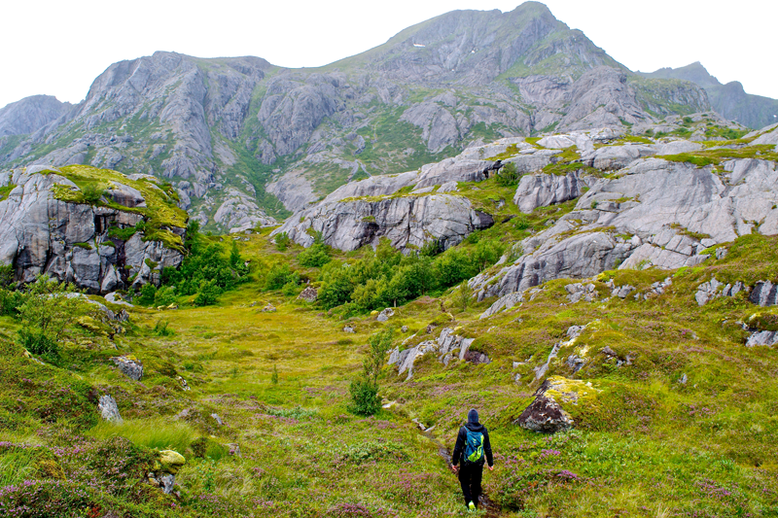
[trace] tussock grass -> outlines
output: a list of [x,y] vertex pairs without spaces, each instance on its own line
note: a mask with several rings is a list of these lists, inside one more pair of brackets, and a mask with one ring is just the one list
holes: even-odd
[[126,420],[122,423],[101,422],[87,432],[88,436],[101,440],[106,440],[115,437],[123,437],[138,445],[153,449],[163,450],[170,449],[183,453],[188,449],[193,440],[197,438],[197,431],[186,422],[176,421],[171,417],[159,417],[150,419],[138,419]]

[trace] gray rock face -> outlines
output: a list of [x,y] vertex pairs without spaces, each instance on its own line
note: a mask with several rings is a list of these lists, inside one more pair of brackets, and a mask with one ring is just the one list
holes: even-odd
[[398,347],[391,352],[388,364],[397,366],[399,376],[407,371],[406,381],[411,379],[413,375],[413,365],[416,359],[428,353],[436,353],[439,361],[446,366],[456,356],[460,361],[465,360],[474,363],[489,363],[489,358],[481,353],[472,354],[469,358],[467,356],[470,346],[475,340],[471,338],[465,338],[455,334],[451,328],[444,328],[436,340],[429,340],[422,342],[416,346],[400,351]]
[[296,214],[271,235],[286,232],[292,240],[304,246],[312,246],[314,238],[308,233],[308,228],[321,233],[325,243],[341,250],[350,251],[368,244],[376,246],[380,238],[387,237],[395,248],[402,249],[412,246],[421,248],[431,240],[438,240],[444,249],[459,243],[474,230],[484,229],[493,225],[493,219],[487,214],[474,210],[466,198],[445,194],[426,196],[413,196],[381,199],[377,201],[361,200],[334,202],[325,202]]
[[[590,189],[580,197],[574,211],[562,217],[546,230],[521,242],[525,254],[513,264],[505,266],[496,276],[480,275],[471,283],[480,299],[523,291],[548,280],[565,277],[586,278],[610,268],[643,268],[651,266],[672,269],[699,264],[709,256],[701,253],[704,249],[756,231],[767,235],[778,234],[778,209],[773,208],[778,197],[778,171],[774,162],[749,159],[730,160],[723,164],[724,174],[720,175],[708,167],[698,168],[691,164],[654,158],[631,158],[631,163],[611,178],[602,178],[591,182]],[[752,300],[776,301],[778,297],[769,294],[772,288],[765,285],[752,292]],[[714,291],[732,296],[745,287],[744,285],[717,286]],[[531,178],[521,180],[529,186],[538,181]],[[627,234],[633,238],[617,237]]]
[[115,357],[111,359],[120,371],[128,377],[136,381],[140,381],[143,376],[143,366],[141,362],[137,360],[122,356],[123,357]]
[[485,276],[475,278],[474,284],[478,291],[478,300],[493,296],[501,297],[514,292],[521,292],[550,280],[571,277],[591,277],[605,270],[614,268],[617,262],[627,257],[633,248],[629,243],[619,243],[609,234],[600,231],[573,236],[560,242],[550,239],[530,254],[523,256],[514,264],[505,268],[497,275],[499,282],[490,284],[490,278]]
[[[291,70],[273,66],[258,57],[199,59],[167,52],[113,64],[95,80],[85,101],[45,125],[46,118],[13,131],[30,135],[0,157],[0,165],[23,166],[31,154],[58,142],[68,142],[47,154],[45,160],[56,165],[84,163],[139,173],[150,173],[173,181],[181,196],[182,206],[193,209],[199,220],[225,232],[249,224],[238,216],[246,206],[256,222],[268,217],[261,210],[275,206],[274,194],[289,211],[298,211],[356,176],[392,173],[418,168],[420,152],[449,156],[486,135],[512,137],[540,132],[552,126],[566,130],[606,127],[616,129],[653,120],[644,107],[663,115],[682,105],[684,113],[709,109],[703,90],[690,83],[658,81],[660,87],[647,92],[626,76],[625,69],[580,33],[555,19],[544,5],[526,2],[510,13],[469,11],[451,12],[405,30],[381,46],[345,60],[325,70]],[[517,158],[520,172],[536,172],[552,152]],[[530,71],[525,77],[510,77],[517,66]],[[274,165],[274,170],[257,174],[260,165]],[[505,76],[519,92],[505,85]],[[248,204],[243,195],[250,197],[257,207]]]
[[756,284],[750,294],[749,299],[751,302],[760,306],[773,306],[778,304],[778,285],[774,285],[769,281],[758,281]]
[[110,422],[120,423],[123,421],[120,415],[116,401],[112,396],[107,394],[100,397],[99,400],[98,407],[101,413],[102,418]]
[[537,208],[565,202],[578,197],[583,193],[583,188],[587,186],[587,180],[580,177],[579,171],[575,171],[564,176],[560,176],[548,174],[528,175],[522,177],[514,197],[514,203],[519,206],[520,210],[525,213],[530,213]]
[[747,347],[762,346],[770,346],[778,344],[778,332],[772,331],[756,331],[750,335],[745,344]]
[[700,62],[696,62],[690,65],[676,69],[668,68],[663,68],[649,74],[642,74],[648,77],[668,79],[674,78],[691,81],[705,89],[712,105],[713,109],[728,119],[734,120],[746,126],[757,129],[775,123],[775,115],[778,111],[778,100],[756,95],[747,94],[744,90],[742,84],[736,81],[723,85],[714,77],[710,75]]
[[[142,241],[142,233],[137,233],[126,242],[108,235],[108,229],[112,225],[122,228],[134,225],[142,219],[141,215],[110,208],[68,203],[55,199],[51,191],[55,185],[74,186],[70,181],[56,174],[17,171],[0,174],[0,185],[16,185],[7,198],[0,202],[0,263],[15,265],[17,281],[31,282],[42,272],[74,284],[93,293],[103,293],[151,282],[158,284],[161,268],[179,265],[183,257],[181,252],[167,248],[159,241]],[[117,188],[113,192],[132,197],[134,202],[142,203],[131,190]],[[182,233],[184,229],[172,229]]]

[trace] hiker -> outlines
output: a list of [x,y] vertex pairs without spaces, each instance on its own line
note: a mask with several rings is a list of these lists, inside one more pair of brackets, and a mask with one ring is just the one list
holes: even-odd
[[481,493],[481,484],[484,461],[488,462],[489,471],[493,470],[493,457],[487,428],[479,423],[479,415],[475,409],[471,409],[468,414],[468,422],[460,428],[452,457],[452,471],[458,475],[466,505],[471,510],[475,510],[478,505],[478,500]]

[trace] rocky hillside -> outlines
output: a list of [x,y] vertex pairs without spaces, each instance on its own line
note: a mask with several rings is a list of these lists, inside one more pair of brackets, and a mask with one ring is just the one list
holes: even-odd
[[176,206],[176,194],[172,187],[159,184],[155,177],[140,175],[125,176],[118,172],[98,169],[88,166],[65,166],[60,168],[31,167],[0,174],[0,264],[13,266],[15,281],[30,283],[43,273],[91,292],[104,294],[120,289],[137,288],[146,283],[159,284],[162,268],[179,266],[183,257],[183,237],[187,214]]
[[690,81],[705,89],[713,109],[723,116],[752,128],[761,128],[778,122],[778,100],[770,98],[746,93],[741,83],[736,81],[723,85],[704,68],[701,63],[696,62],[688,66],[675,69],[669,68],[663,68],[652,73],[645,73],[640,75],[648,78],[671,79],[678,79]]
[[[455,11],[408,28],[380,47],[318,69],[285,70],[258,58],[200,59],[167,52],[114,64],[94,81],[85,101],[52,121],[31,118],[25,135],[0,136],[0,164],[12,167],[28,164],[54,165],[83,164],[120,170],[129,174],[151,174],[174,184],[184,208],[208,228],[231,231],[269,225],[352,180],[389,173],[400,173],[457,154],[469,145],[502,137],[529,136],[554,129],[566,131],[605,127],[616,129],[659,120],[668,114],[701,112],[710,108],[706,93],[691,82],[647,79],[627,71],[581,33],[556,20],[544,5],[529,1],[510,12]],[[26,99],[23,104],[38,105],[41,99]]]

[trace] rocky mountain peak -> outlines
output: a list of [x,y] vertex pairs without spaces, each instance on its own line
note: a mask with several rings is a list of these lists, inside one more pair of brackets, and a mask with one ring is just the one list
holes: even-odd
[[54,121],[68,112],[73,106],[69,103],[62,103],[53,96],[43,95],[34,95],[10,104],[0,109],[0,137],[11,135],[22,135],[32,133]]

